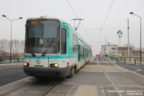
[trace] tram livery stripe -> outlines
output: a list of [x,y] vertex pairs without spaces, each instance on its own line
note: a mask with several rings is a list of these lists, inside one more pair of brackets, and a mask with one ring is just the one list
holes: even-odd
[[25,55],[24,58],[27,59],[62,59],[75,58],[73,57],[77,58],[74,56],[67,56],[53,55],[46,55],[44,56],[38,55],[35,57],[34,57],[30,55]]

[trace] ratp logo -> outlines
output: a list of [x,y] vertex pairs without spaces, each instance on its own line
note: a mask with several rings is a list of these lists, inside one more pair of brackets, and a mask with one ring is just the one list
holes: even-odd
[[40,60],[38,58],[36,61],[36,64],[40,64]]

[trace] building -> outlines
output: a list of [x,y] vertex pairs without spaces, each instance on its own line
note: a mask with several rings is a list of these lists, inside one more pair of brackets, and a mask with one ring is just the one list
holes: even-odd
[[[128,47],[118,47],[118,57],[127,57],[128,55]],[[131,55],[132,51],[133,48],[131,46],[129,49],[129,55]]]
[[117,57],[118,52],[117,48],[119,47],[117,45],[109,44],[107,45],[102,45],[100,55],[106,57],[113,58]]
[[[131,63],[136,64],[140,64],[140,50],[136,49],[132,51],[131,60],[132,61],[134,61]],[[141,65],[142,64],[144,64],[144,50],[142,50]]]
[[[118,61],[119,63],[128,64],[140,64],[140,53],[139,49],[134,49],[134,46],[131,45],[129,48],[129,56],[128,53],[128,46],[118,47],[117,45],[111,44],[107,44],[109,45],[103,45],[101,46],[101,50],[100,55],[104,57],[109,58],[112,60]],[[142,50],[142,60],[141,64],[144,64],[144,50]]]
[[[128,57],[128,47],[118,47],[118,62],[126,64],[140,64],[140,50],[132,48],[131,46],[129,52],[130,53]],[[144,50],[142,50],[142,62],[141,62],[143,65],[144,61]]]
[[132,51],[133,48],[131,46],[129,49],[129,57],[128,54],[128,47],[118,47],[118,53],[117,58],[118,56],[118,62],[122,63],[126,63],[129,59],[131,55]]

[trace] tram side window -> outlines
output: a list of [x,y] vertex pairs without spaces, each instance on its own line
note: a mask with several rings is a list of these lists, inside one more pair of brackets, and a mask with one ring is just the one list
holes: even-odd
[[88,56],[88,49],[86,49],[86,59]]
[[62,28],[61,31],[61,53],[64,54],[66,53],[66,29]]
[[80,47],[80,58],[83,59],[84,57],[84,49],[81,45]]
[[84,58],[86,58],[86,48],[84,48]]
[[85,58],[85,48],[83,46],[83,58]]
[[78,39],[76,35],[73,35],[73,52],[77,52],[78,50]]
[[78,61],[80,61],[80,45],[78,45]]

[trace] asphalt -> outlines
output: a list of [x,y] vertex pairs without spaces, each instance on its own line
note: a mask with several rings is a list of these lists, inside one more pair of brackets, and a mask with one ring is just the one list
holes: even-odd
[[118,63],[116,64],[122,67],[126,68],[130,70],[140,74],[143,75],[144,75],[144,65],[140,65],[130,64],[124,64]]
[[[73,77],[64,79],[53,78],[49,78],[41,80],[38,80],[33,77],[27,77],[23,79],[14,82],[6,84],[8,85],[0,86],[0,96],[144,96],[144,76],[141,76],[133,72],[126,69],[126,65],[125,67],[121,67],[118,65],[100,58],[101,59],[95,59],[97,60],[91,59],[90,63],[86,65],[77,72]],[[17,66],[19,70],[20,69],[22,68],[21,66]],[[17,67],[15,66],[11,66],[11,68],[9,67],[8,69],[12,69],[12,67]],[[141,69],[137,69],[138,71]],[[133,68],[135,67],[134,65]]]
[[5,65],[1,66],[0,67],[0,86],[4,85],[8,83],[13,82],[20,79],[27,77],[26,76],[23,71],[23,69],[21,65],[8,65],[4,66]]

